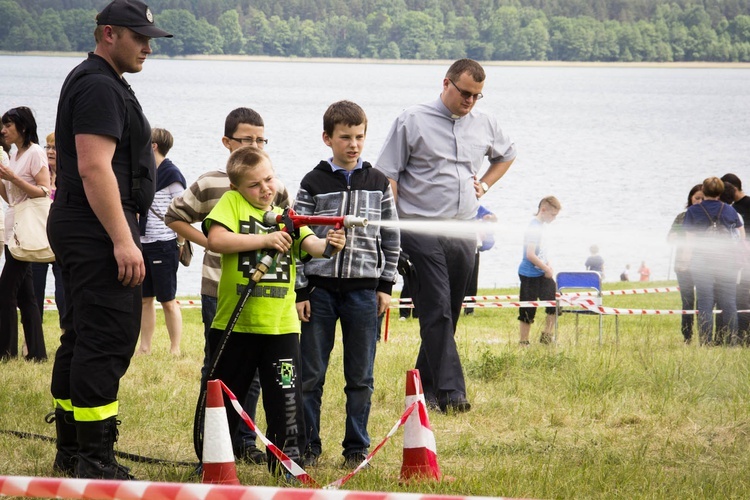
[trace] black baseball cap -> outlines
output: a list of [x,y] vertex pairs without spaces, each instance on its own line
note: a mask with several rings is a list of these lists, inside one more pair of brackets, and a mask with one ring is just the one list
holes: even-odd
[[173,35],[155,26],[152,12],[146,4],[138,0],[113,0],[96,16],[97,25],[109,25],[126,27],[139,34],[153,38],[162,37],[173,37]]

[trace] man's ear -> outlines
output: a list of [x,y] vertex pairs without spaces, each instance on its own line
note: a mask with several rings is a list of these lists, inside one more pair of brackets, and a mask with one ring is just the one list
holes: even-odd
[[226,149],[227,148],[231,153],[232,151],[232,149],[230,145],[230,140],[228,137],[224,136],[223,138],[222,136],[222,143]]

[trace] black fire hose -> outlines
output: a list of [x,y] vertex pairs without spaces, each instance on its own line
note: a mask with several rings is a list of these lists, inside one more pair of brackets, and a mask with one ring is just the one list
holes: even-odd
[[232,314],[219,342],[218,347],[212,356],[207,375],[201,384],[200,395],[196,407],[194,421],[193,437],[194,447],[197,457],[202,461],[203,441],[203,430],[205,415],[205,409],[207,394],[207,382],[213,378],[217,364],[221,356],[225,349],[231,334],[247,301],[256,285],[272,265],[275,256],[278,251],[269,249],[259,261]]

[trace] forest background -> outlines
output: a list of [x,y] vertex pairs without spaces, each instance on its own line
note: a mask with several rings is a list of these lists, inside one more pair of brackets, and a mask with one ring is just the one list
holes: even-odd
[[[479,60],[526,61],[673,62],[693,61],[750,62],[750,0],[679,0],[671,3],[660,0],[147,0],[159,26],[177,35],[172,39],[159,39],[152,42],[156,54],[171,56],[212,55],[240,55],[290,57],[402,59],[427,60],[469,57]],[[95,16],[108,0],[0,0],[0,50],[14,52],[36,51],[83,52],[91,50]]]

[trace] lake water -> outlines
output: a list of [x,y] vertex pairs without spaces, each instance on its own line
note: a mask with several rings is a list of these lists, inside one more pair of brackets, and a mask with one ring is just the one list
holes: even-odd
[[[671,279],[671,249],[664,240],[673,218],[683,209],[689,189],[709,176],[734,172],[750,187],[750,70],[731,68],[548,67],[488,66],[483,100],[476,107],[495,114],[518,146],[519,156],[505,177],[482,200],[498,217],[495,248],[482,254],[479,287],[515,286],[523,233],[542,196],[556,195],[564,207],[549,229],[550,258],[555,271],[582,269],[590,244],[599,244],[607,280],[616,280],[626,264],[630,264],[632,280],[642,260],[648,264],[653,280]],[[220,141],[227,112],[239,106],[253,107],[264,117],[270,155],[280,177],[294,194],[303,175],[331,152],[321,141],[322,116],[329,103],[350,98],[366,109],[369,123],[364,159],[374,162],[391,122],[403,108],[438,97],[447,64],[394,64],[175,60],[150,59],[140,74],[127,75],[152,125],[170,130],[176,139],[169,157],[181,168],[189,183],[204,171],[223,167],[228,155]],[[34,109],[41,138],[53,130],[60,83],[82,57],[0,56],[0,111],[24,104]],[[178,295],[197,295],[200,290],[200,248],[191,268],[180,267]]]

